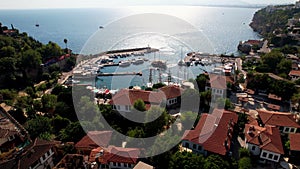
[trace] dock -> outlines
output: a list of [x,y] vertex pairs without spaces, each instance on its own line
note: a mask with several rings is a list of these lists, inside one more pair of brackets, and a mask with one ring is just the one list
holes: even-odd
[[124,76],[133,75],[137,75],[142,76],[142,72],[117,72],[113,73],[98,73],[97,76]]

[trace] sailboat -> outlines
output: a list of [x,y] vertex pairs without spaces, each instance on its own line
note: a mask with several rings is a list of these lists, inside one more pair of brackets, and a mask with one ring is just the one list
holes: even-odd
[[181,50],[181,58],[178,62],[178,66],[186,66],[186,64],[184,60],[182,58],[182,47]]

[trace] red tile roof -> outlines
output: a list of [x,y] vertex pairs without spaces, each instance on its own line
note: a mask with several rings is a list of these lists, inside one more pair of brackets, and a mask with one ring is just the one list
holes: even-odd
[[78,149],[86,149],[91,150],[100,146],[105,147],[107,147],[110,141],[112,133],[112,131],[89,131],[86,136],[83,137],[80,141],[75,144],[75,148]]
[[211,88],[220,89],[225,89],[227,88],[226,77],[221,75],[211,74],[209,75],[210,79],[211,80],[209,80]]
[[79,154],[66,154],[56,166],[51,169],[81,169],[86,168],[84,158],[84,156]]
[[[238,118],[238,116],[234,113],[229,111],[218,109],[214,109],[213,113],[211,114],[202,114],[202,115],[195,129],[193,130],[189,130],[185,131],[184,135],[183,140],[187,140],[200,145],[206,150],[217,154],[224,155],[227,153],[227,149],[224,145],[226,139],[228,144],[228,149],[230,149],[230,141],[231,137],[228,137],[228,130],[229,124],[236,123]],[[233,129],[233,126],[230,127],[231,133]]]
[[276,126],[280,126],[291,127],[300,128],[300,125],[295,121],[294,116],[292,113],[278,112],[269,111],[260,109],[261,110],[257,110],[258,113],[264,124],[272,125]]
[[290,133],[289,137],[290,141],[290,150],[295,151],[300,151],[300,133]]
[[162,92],[154,92],[141,90],[131,89],[123,89],[121,90],[113,96],[109,103],[111,104],[120,105],[133,105],[136,100],[141,99],[145,102],[159,104],[165,96],[164,95]]
[[140,154],[140,149],[136,148],[126,148],[111,146],[107,147],[109,148],[104,149],[103,155],[99,157],[99,159],[100,163],[104,164],[108,164],[110,162],[123,163],[136,164]]
[[89,158],[89,162],[95,162],[95,158],[96,159],[100,152],[104,152],[104,149],[102,147],[98,147],[94,149],[93,149],[90,154]]
[[54,142],[43,140],[37,138],[32,144],[27,147],[25,151],[22,155],[21,159],[18,162],[18,169],[27,169],[35,162],[54,146]]
[[267,107],[272,110],[279,111],[280,110],[280,106],[278,105],[272,104],[268,104]]
[[18,134],[18,132],[17,131],[13,131],[8,129],[4,129],[0,128],[0,138],[7,138],[14,135]]
[[110,101],[109,103],[111,104],[120,105],[133,105],[136,100],[141,99],[147,104],[148,103],[160,104],[161,103],[163,99],[169,99],[179,97],[183,91],[180,87],[175,86],[171,85],[172,86],[166,86],[161,88],[156,91],[147,91],[135,89],[123,89],[116,93]]
[[245,43],[253,45],[259,45],[263,42],[259,40],[249,40],[245,42]]
[[273,152],[275,153],[284,154],[284,150],[283,150],[281,138],[279,129],[277,127],[273,126],[267,125],[264,127],[260,127],[256,125],[245,124],[245,133],[246,141],[249,143],[259,146],[261,149]]
[[246,92],[247,93],[251,95],[255,94],[255,91],[250,89],[247,89]]
[[269,99],[272,99],[280,101],[282,100],[282,98],[274,94],[269,93],[268,96]]
[[166,99],[176,98],[180,96],[181,96],[181,95],[183,91],[184,90],[179,87],[174,85],[168,85],[170,86],[165,86],[159,89],[161,91],[165,94]]
[[300,70],[291,70],[289,74],[289,76],[296,76],[300,77]]

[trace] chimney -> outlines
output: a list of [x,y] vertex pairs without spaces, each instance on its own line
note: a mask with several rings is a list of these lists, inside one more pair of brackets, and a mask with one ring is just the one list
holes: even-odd
[[256,117],[257,122],[260,127],[264,127],[265,126],[259,114],[257,114]]

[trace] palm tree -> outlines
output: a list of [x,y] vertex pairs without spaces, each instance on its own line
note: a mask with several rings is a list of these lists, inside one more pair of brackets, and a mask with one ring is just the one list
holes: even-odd
[[66,39],[64,39],[64,43],[66,44],[66,48],[67,48],[67,44],[68,40]]
[[68,41],[65,37],[64,42],[66,45],[66,50],[65,48],[66,53],[68,53],[68,49],[67,44]]

